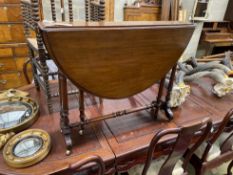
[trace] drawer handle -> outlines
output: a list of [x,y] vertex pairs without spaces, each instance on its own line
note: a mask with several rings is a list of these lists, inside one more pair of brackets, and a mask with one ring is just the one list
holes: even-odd
[[3,85],[7,83],[7,80],[0,80],[0,84],[4,84]]

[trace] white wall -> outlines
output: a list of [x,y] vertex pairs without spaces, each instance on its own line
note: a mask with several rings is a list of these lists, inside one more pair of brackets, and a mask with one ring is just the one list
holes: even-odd
[[[85,20],[85,11],[84,0],[73,0],[73,16],[75,20]],[[46,20],[52,20],[51,14],[51,10],[50,1],[48,0],[42,0],[44,16],[45,21]],[[61,11],[60,0],[55,0],[55,5],[57,13],[57,20],[60,21],[61,21]],[[66,19],[68,19],[68,7],[67,0],[64,0],[65,6]]]
[[115,4],[114,15],[114,20],[117,21],[123,21],[124,15],[124,7],[126,3],[129,5],[130,5],[136,0],[115,0]]
[[222,21],[224,18],[226,10],[228,3],[229,0],[210,0],[208,10],[208,21]]
[[[208,12],[207,20],[210,21],[222,21],[224,18],[227,6],[229,0],[211,0],[209,1],[208,10],[207,14]],[[203,22],[201,21],[195,23],[197,25],[193,35],[189,43],[189,44],[180,59],[182,61],[189,59],[191,57],[196,57],[196,55],[201,34],[203,27]],[[183,8],[187,10],[187,20],[191,18],[194,6],[195,0],[183,0],[181,1]]]
[[192,57],[195,57],[196,55],[196,51],[197,53],[198,46],[202,31],[204,22],[198,22],[197,24],[196,22],[196,27],[192,37],[186,49],[182,55],[180,59],[180,61],[184,61]]

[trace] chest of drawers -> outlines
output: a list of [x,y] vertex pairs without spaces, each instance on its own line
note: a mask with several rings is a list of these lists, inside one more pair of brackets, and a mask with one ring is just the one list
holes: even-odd
[[20,0],[0,0],[0,90],[8,89],[11,88],[15,88],[26,84],[26,82],[23,73],[23,65],[28,58],[28,53],[27,46],[24,35],[24,31],[22,19],[21,15]]

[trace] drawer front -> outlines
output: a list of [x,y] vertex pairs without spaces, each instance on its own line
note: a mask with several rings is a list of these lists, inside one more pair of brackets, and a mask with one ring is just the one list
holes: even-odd
[[25,42],[24,33],[24,31],[23,24],[0,24],[0,43],[20,43]]
[[0,70],[1,74],[3,72],[9,71],[13,71],[17,70],[16,64],[14,59],[12,58],[0,58]]
[[0,79],[0,84],[1,90],[5,90],[6,89],[19,87],[21,85],[22,73],[14,72],[15,73],[11,73],[1,74]]
[[[23,58],[16,58],[15,61],[16,66],[18,71],[23,71],[23,69],[24,63],[29,59],[25,58],[21,57]],[[30,62],[27,67],[27,71],[31,72],[32,70]]]
[[28,48],[26,43],[21,43],[19,44],[0,44],[0,58],[13,57],[28,57]]
[[[15,88],[26,85],[27,83],[25,78],[23,72],[12,72],[14,73],[10,73],[0,74],[0,90],[4,90],[12,88]],[[32,74],[33,73],[29,72],[29,78],[32,79]]]
[[0,58],[5,57],[13,57],[13,49],[11,48],[0,48]]
[[20,5],[18,4],[14,4],[16,5],[9,5],[1,6],[0,4],[0,22],[22,22],[21,11]]
[[14,56],[17,57],[28,57],[28,49],[27,44],[23,44],[25,45],[21,45],[14,48]]
[[19,4],[20,2],[20,0],[0,0],[0,4]]

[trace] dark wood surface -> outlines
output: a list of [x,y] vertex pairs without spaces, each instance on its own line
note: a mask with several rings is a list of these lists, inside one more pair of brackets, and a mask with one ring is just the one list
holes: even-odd
[[[51,174],[68,168],[69,165],[79,161],[88,156],[97,155],[101,157],[104,161],[107,166],[107,170],[110,174],[114,172],[114,163],[115,157],[105,137],[101,131],[101,126],[94,125],[90,125],[87,127],[83,136],[78,135],[78,131],[73,130],[73,136],[76,137],[75,141],[72,155],[68,156],[65,155],[66,148],[63,136],[60,132],[60,126],[59,122],[60,120],[60,116],[59,112],[54,113],[49,115],[47,110],[47,106],[45,102],[43,91],[39,92],[36,91],[34,86],[28,86],[20,89],[29,91],[31,97],[35,99],[39,102],[40,106],[40,117],[32,127],[33,128],[39,128],[43,129],[49,133],[52,139],[52,148],[50,154],[41,162],[33,166],[27,168],[19,169],[14,169],[9,167],[5,164],[2,156],[0,156],[0,174],[27,174],[29,175],[36,174],[40,175],[45,174]],[[75,109],[70,111],[70,116],[71,120],[77,120],[79,112]],[[93,108],[90,104],[86,104],[91,107],[87,109],[86,115],[89,116],[91,115]],[[58,98],[55,105],[55,110],[59,111],[59,103]],[[72,103],[77,103],[77,98],[70,96]]]
[[64,23],[57,25],[53,25],[46,23],[40,23],[40,27],[46,47],[51,58],[53,58],[60,71],[78,87],[86,92],[89,92],[100,97],[114,99],[127,98],[142,91],[151,86],[165,76],[165,75],[177,61],[186,47],[192,35],[194,29],[194,25],[189,23],[171,22],[167,21],[163,22],[125,22],[113,23],[109,22],[91,23]]
[[[104,161],[107,166],[108,172],[114,172],[115,168],[122,171],[144,160],[150,142],[156,131],[160,129],[173,128],[187,124],[193,123],[194,121],[203,119],[205,117],[210,117],[216,126],[219,124],[227,112],[233,106],[233,96],[229,95],[221,99],[213,96],[210,90],[212,82],[208,79],[202,79],[192,85],[192,91],[186,102],[180,107],[173,110],[175,119],[169,122],[163,113],[160,113],[157,121],[153,120],[150,111],[145,111],[136,113],[119,118],[108,120],[87,126],[85,130],[84,136],[79,136],[75,132],[75,143],[73,149],[73,153],[69,156],[65,156],[65,145],[63,136],[60,132],[59,121],[59,113],[48,115],[46,108],[45,100],[42,93],[36,91],[32,85],[21,89],[29,91],[32,97],[37,99],[40,104],[40,117],[36,123],[31,127],[36,128],[41,128],[49,132],[52,137],[53,148],[49,156],[40,163],[31,167],[22,169],[13,169],[7,166],[3,161],[2,156],[0,156],[0,174],[45,174],[57,172],[68,167],[69,164],[76,162],[87,156],[95,154],[100,156]],[[103,103],[101,105],[98,99],[85,93],[85,95],[86,114],[90,118],[100,115],[106,114],[123,109],[139,106],[147,103],[155,99],[158,89],[156,85],[139,94],[127,99],[119,100],[107,100],[103,99]],[[75,108],[70,111],[71,122],[77,121],[79,112],[76,108],[78,103],[75,96],[69,96],[71,105],[70,108]],[[160,148],[156,155],[166,154],[166,150],[169,144],[175,136],[171,135],[162,139]],[[59,100],[54,98],[55,111],[59,111]]]
[[[197,102],[193,101],[191,96],[182,106],[178,108],[173,110],[174,114],[174,119],[169,122],[163,113],[160,113],[157,121],[153,120],[152,115],[146,111],[140,114],[136,117],[129,116],[116,119],[112,119],[105,121],[107,127],[104,131],[107,138],[116,156],[116,161],[117,167],[119,171],[123,171],[140,162],[140,163],[145,161],[144,157],[146,149],[155,133],[160,129],[176,128],[178,126],[182,126],[186,124],[191,123],[199,119],[200,120],[206,117],[210,117],[210,113],[205,110],[205,108],[200,106]],[[139,103],[146,104],[153,99],[158,89],[156,85],[141,93],[134,98],[135,103],[129,101],[123,106],[130,106],[130,103],[134,105],[137,101]],[[172,139],[176,136],[171,135],[166,138],[161,139],[159,143],[164,143],[168,140]],[[167,145],[162,145],[161,151],[158,155],[166,153]],[[111,105],[113,110],[115,107],[115,105]],[[134,154],[129,154],[130,152],[134,152]]]

